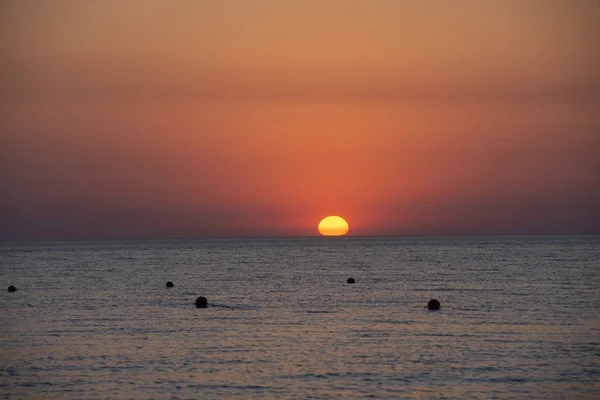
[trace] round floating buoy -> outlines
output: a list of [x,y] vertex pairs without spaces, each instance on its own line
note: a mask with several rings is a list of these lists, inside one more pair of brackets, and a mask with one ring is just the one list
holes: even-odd
[[207,300],[205,297],[201,296],[197,298],[195,304],[197,309],[198,308],[207,308],[208,304]]
[[434,299],[433,299],[429,301],[427,305],[428,310],[440,310],[441,306],[440,302],[438,300]]
[[353,284],[355,283],[355,279],[353,278],[348,278],[347,281],[348,284]]
[[166,283],[166,287],[169,288],[173,287],[174,286],[173,282],[169,281]]
[[9,286],[7,290],[9,291],[7,292],[15,292],[17,291],[16,287],[11,285],[12,286]]

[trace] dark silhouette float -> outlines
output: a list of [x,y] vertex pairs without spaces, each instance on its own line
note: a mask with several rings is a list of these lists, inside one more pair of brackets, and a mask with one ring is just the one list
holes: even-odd
[[197,298],[195,302],[196,308],[206,308],[208,307],[208,303],[206,298],[202,296],[201,296]]
[[435,299],[431,299],[428,303],[427,306],[428,310],[439,310],[441,309],[441,305],[439,301]]

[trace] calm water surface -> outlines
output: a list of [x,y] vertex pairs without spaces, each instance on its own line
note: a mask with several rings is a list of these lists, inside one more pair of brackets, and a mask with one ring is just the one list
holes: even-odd
[[[259,399],[356,398],[513,398],[600,399],[600,236],[567,236],[563,237],[389,238],[323,238],[0,244],[0,398],[91,398],[176,399],[221,398]],[[441,300],[443,311],[431,312],[423,308],[431,297]],[[194,299],[203,294],[215,307],[195,309]],[[19,288],[15,294],[5,291],[10,284]],[[345,284],[347,277],[355,277],[356,285]],[[174,289],[164,286],[171,279]]]

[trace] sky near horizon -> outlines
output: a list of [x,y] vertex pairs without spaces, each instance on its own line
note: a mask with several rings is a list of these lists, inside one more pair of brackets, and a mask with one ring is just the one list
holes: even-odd
[[353,235],[405,234],[600,233],[600,3],[591,0],[421,1],[369,0],[216,0],[212,1],[122,0],[0,0],[0,240],[160,238],[164,237],[317,235],[317,223],[328,214],[345,217]]

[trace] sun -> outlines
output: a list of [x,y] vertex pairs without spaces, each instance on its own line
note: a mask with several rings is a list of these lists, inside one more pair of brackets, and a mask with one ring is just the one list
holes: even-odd
[[318,230],[321,235],[326,236],[341,236],[346,235],[349,229],[348,223],[342,218],[338,216],[328,216],[320,221],[318,225]]

